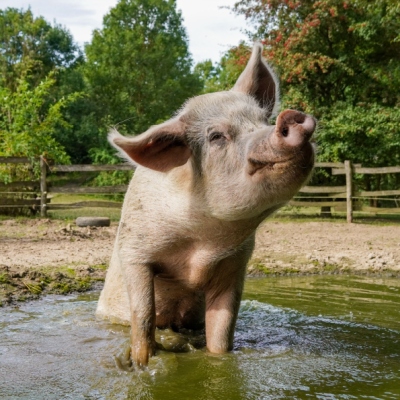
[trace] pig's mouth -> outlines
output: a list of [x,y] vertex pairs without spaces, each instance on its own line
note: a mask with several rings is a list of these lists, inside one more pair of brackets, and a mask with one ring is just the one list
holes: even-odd
[[[255,151],[248,159],[248,167],[247,171],[250,176],[252,176],[261,171],[282,171],[283,168],[289,164],[298,165],[301,169],[306,170],[312,169],[314,161],[315,145],[314,143],[308,141],[302,148],[288,154],[288,152],[282,154],[278,151],[274,150],[273,146],[269,142],[270,153],[264,156],[270,160],[259,160]],[[257,158],[253,158],[255,154]]]
[[249,158],[248,161],[251,167],[249,171],[249,175],[253,175],[257,172],[264,169],[269,170],[273,170],[276,164],[283,164],[289,162],[295,157],[291,157],[286,159],[277,161],[263,161],[257,160],[253,158]]

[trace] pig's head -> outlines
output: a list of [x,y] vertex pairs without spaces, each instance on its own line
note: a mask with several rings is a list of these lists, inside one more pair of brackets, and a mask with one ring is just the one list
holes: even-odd
[[175,117],[164,123],[150,128],[147,132],[135,137],[123,137],[115,131],[110,134],[110,141],[129,161],[171,176],[174,182],[184,179],[190,179],[190,191],[196,204],[202,204],[204,211],[217,218],[225,220],[236,220],[268,215],[291,199],[307,180],[313,167],[314,151],[310,139],[315,129],[316,123],[312,117],[293,110],[285,110],[277,116],[276,125],[269,125],[268,120],[277,106],[278,86],[274,75],[262,58],[262,45],[256,44],[248,64],[233,88],[229,91],[207,94],[190,99]]

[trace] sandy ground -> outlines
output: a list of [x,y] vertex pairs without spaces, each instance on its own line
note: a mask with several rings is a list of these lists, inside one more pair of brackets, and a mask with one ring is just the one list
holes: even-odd
[[[61,221],[45,219],[9,220],[0,221],[0,304],[36,297],[44,293],[57,292],[62,293],[75,290],[86,290],[94,282],[103,281],[110,257],[117,228],[117,224],[104,228],[81,228]],[[400,276],[400,225],[378,225],[324,221],[316,222],[280,222],[272,220],[263,224],[258,231],[255,251],[249,265],[249,274],[338,273],[350,273],[381,274],[389,276]]]
[[320,272],[373,273],[393,275],[400,275],[400,224],[394,225],[375,225],[355,223],[349,224],[342,222],[297,222],[293,223],[268,221],[259,229],[256,242],[256,248],[249,268],[259,263],[271,272],[288,272],[311,273]]
[[[264,223],[258,230],[255,250],[250,268],[261,264],[272,272],[288,272],[292,271],[307,272],[316,267],[323,267],[327,270],[331,269],[359,271],[381,272],[387,270],[400,272],[400,224],[392,225],[348,224],[340,222],[279,222],[272,220]],[[83,268],[101,265],[108,265],[118,224],[103,228],[82,228],[61,221],[35,219],[37,220],[10,220],[0,221],[0,265],[15,268],[64,267]]]
[[70,266],[74,268],[104,264],[108,264],[111,254],[113,243],[118,225],[101,228],[81,228],[73,224],[67,224],[63,221],[46,219],[34,219],[32,220],[10,220],[0,221],[0,265],[5,265],[14,268],[26,268]]

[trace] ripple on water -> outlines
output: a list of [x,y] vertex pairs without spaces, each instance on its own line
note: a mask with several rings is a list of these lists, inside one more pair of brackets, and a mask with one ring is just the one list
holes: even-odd
[[[0,399],[7,399],[190,399],[285,399],[289,398],[348,399],[400,399],[400,331],[393,304],[400,310],[399,282],[363,282],[359,279],[336,280],[323,282],[313,277],[294,280],[266,280],[248,282],[245,297],[241,305],[235,337],[235,347],[232,353],[221,355],[209,355],[204,350],[189,346],[190,353],[177,353],[161,351],[152,359],[148,370],[144,372],[124,372],[116,368],[113,357],[129,342],[129,328],[98,322],[94,317],[97,294],[67,297],[53,296],[12,309],[0,309]],[[174,345],[179,341],[170,333],[162,331],[157,334]],[[370,301],[367,291],[373,292],[375,301]]]

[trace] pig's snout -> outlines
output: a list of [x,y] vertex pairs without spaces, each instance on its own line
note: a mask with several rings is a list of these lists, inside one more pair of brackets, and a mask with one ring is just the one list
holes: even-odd
[[250,149],[248,156],[248,174],[253,175],[257,172],[265,169],[272,170],[276,169],[278,165],[291,161],[293,163],[295,159],[301,161],[303,165],[312,166],[313,158],[313,147],[310,142],[311,137],[316,127],[316,122],[313,117],[294,110],[286,110],[279,114],[275,126],[270,134],[265,138],[266,131],[260,131],[264,138],[257,142]]
[[278,115],[273,141],[278,142],[280,146],[289,147],[296,147],[301,146],[309,141],[315,129],[316,125],[314,118],[298,111],[292,110],[286,110]]

